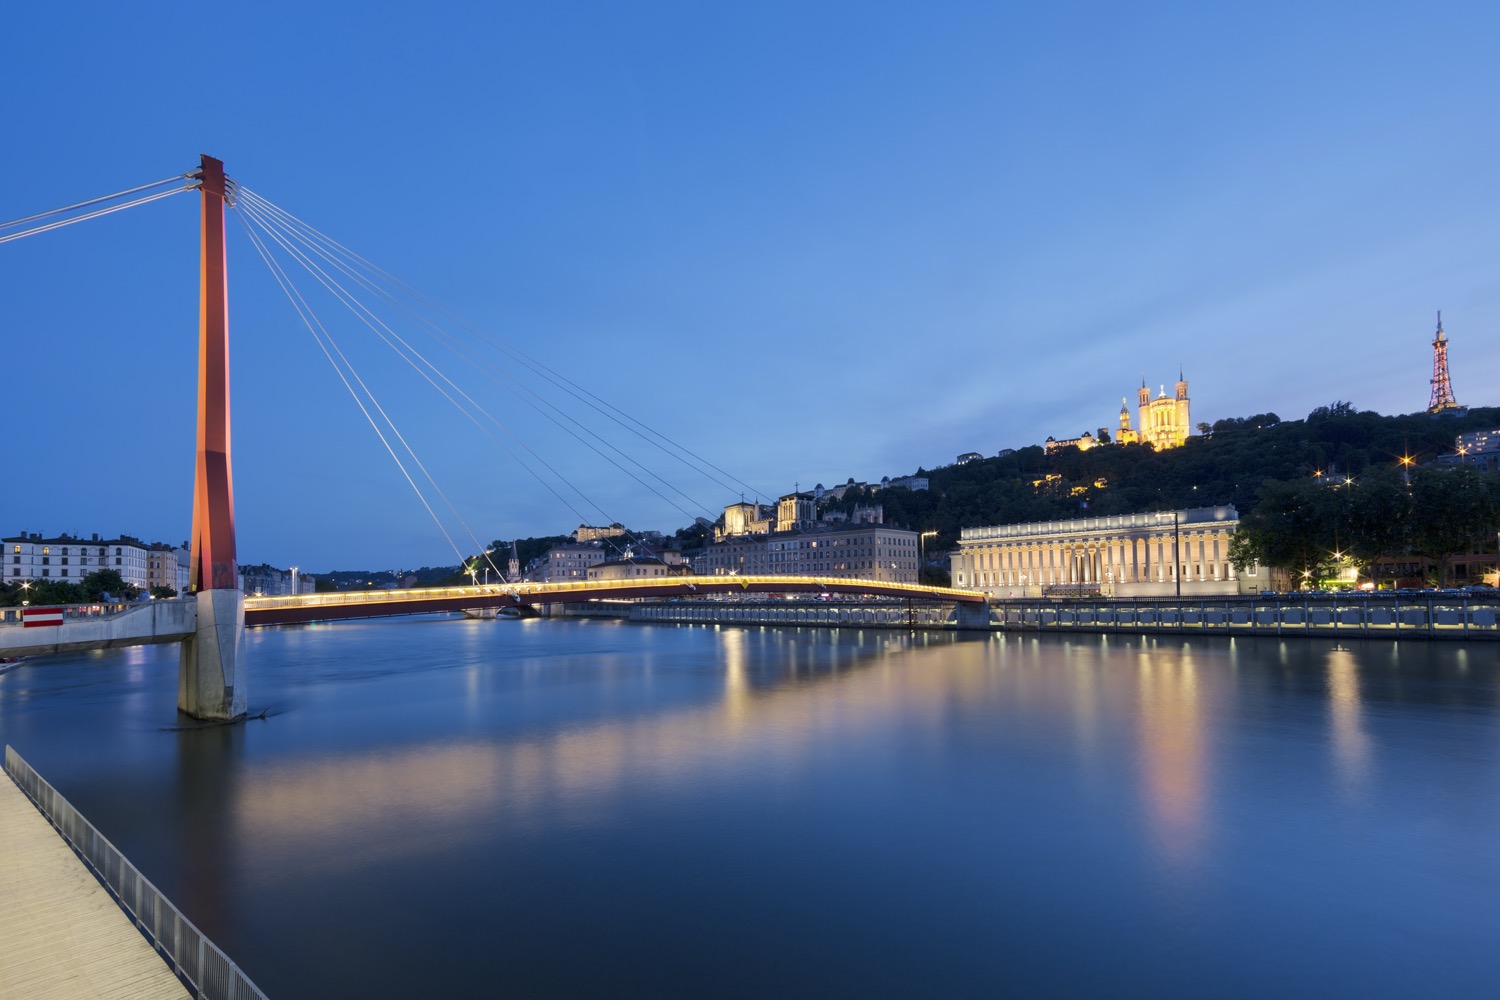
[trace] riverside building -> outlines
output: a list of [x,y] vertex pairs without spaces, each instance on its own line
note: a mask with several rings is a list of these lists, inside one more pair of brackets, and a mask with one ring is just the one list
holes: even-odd
[[993,597],[1081,596],[1176,596],[1193,597],[1257,592],[1267,586],[1265,575],[1254,566],[1241,575],[1229,560],[1229,541],[1238,525],[1238,513],[1232,505],[1183,510],[982,527],[962,529],[958,550],[950,557],[953,587],[981,591]]
[[737,504],[726,509],[726,525],[734,531],[720,530],[718,540],[706,546],[694,561],[695,572],[701,575],[750,575],[821,576],[910,583],[918,582],[919,539],[916,532],[881,523],[878,507],[860,509],[867,512],[869,519],[851,524],[811,520],[815,512],[811,493],[792,493],[779,499],[774,520],[759,512],[741,511],[749,505]]
[[45,538],[36,532],[0,539],[5,555],[4,580],[14,583],[46,579],[74,583],[101,569],[116,569],[125,583],[144,589],[149,588],[148,563],[148,545],[128,536],[115,539],[100,539],[97,534],[86,540],[64,534],[54,538]]

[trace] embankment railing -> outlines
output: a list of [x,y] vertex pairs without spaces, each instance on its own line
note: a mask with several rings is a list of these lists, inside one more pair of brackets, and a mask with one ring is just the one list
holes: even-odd
[[5,749],[5,770],[70,845],[78,853],[172,967],[201,1000],[267,1000],[264,993],[109,842],[97,829],[9,746]]

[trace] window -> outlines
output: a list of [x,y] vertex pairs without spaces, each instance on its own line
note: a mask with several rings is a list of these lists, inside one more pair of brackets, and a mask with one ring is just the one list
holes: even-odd
[[50,557],[44,556],[42,559],[42,565],[46,565],[50,564]]
[[122,565],[122,559],[117,556],[115,560],[115,565]]

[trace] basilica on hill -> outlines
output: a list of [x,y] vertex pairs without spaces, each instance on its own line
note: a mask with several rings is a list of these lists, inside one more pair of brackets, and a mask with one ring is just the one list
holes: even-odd
[[1183,445],[1191,431],[1188,390],[1188,383],[1180,370],[1173,397],[1168,396],[1163,385],[1158,396],[1153,399],[1144,380],[1138,392],[1139,429],[1133,429],[1127,404],[1123,398],[1120,413],[1120,424],[1114,440],[1122,444],[1138,442],[1150,444],[1159,451]]
[[[1133,427],[1127,401],[1122,399],[1119,426],[1113,435],[1113,443],[1123,444],[1138,443],[1149,444],[1159,451],[1183,445],[1191,432],[1190,407],[1187,381],[1180,370],[1173,397],[1168,397],[1163,384],[1157,397],[1153,399],[1144,380],[1137,393],[1139,428]],[[1097,438],[1087,431],[1079,437],[1059,440],[1049,437],[1044,444],[1046,454],[1053,454],[1070,447],[1087,450],[1098,445],[1112,442],[1108,429],[1100,428]]]

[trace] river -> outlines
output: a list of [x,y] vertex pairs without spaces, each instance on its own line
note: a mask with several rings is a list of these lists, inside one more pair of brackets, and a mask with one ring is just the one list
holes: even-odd
[[267,716],[230,728],[177,728],[175,646],[40,658],[0,676],[0,739],[14,746],[273,997],[558,996],[563,997],[1494,996],[1500,967],[1500,646],[1479,644],[934,634],[430,618],[258,630],[247,633],[251,709]]

